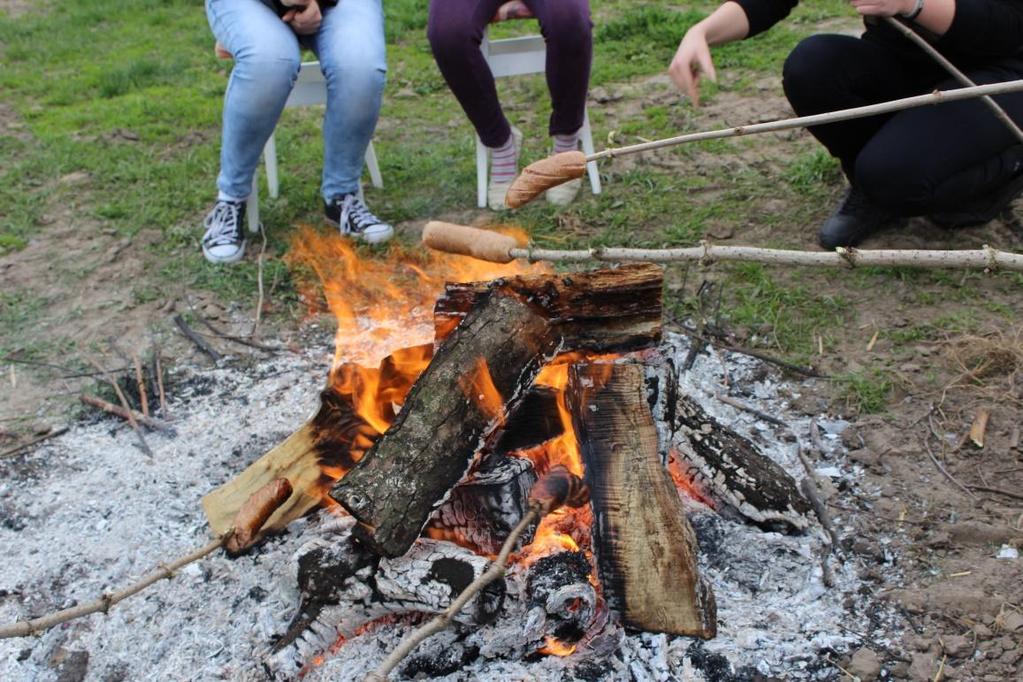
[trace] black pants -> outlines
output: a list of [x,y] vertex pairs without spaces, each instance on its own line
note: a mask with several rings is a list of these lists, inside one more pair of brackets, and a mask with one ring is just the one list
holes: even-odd
[[[875,202],[899,214],[909,216],[956,210],[1000,190],[1023,168],[1023,147],[980,99],[972,99],[810,128],[810,132],[840,161],[847,178]],[[860,106],[934,91],[961,87],[925,55],[900,50],[883,41],[839,35],[815,35],[801,42],[788,57],[784,70],[784,91],[795,111],[801,116]],[[1012,60],[982,67],[961,69],[976,83],[985,84],[1021,78],[1023,69]],[[1013,120],[1023,124],[1023,92],[995,97]],[[907,43],[908,51],[917,49]]]

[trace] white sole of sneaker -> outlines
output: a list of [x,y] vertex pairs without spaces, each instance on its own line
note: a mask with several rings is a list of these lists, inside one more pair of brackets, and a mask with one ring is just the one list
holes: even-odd
[[382,230],[377,233],[369,235],[365,234],[359,234],[353,235],[349,233],[340,232],[340,225],[337,221],[325,216],[324,221],[329,225],[338,229],[341,236],[350,238],[372,244],[376,244],[389,241],[394,236],[394,231],[392,227],[385,231]]
[[244,256],[247,244],[244,240],[239,250],[233,255],[226,257],[217,256],[209,252],[204,245],[202,249],[203,254],[207,261],[214,264],[225,264],[234,263],[240,261]]

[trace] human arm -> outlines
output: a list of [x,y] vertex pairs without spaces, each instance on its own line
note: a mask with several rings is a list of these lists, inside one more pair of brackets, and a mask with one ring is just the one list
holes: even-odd
[[691,98],[694,104],[699,104],[699,81],[704,75],[712,81],[716,81],[716,74],[710,52],[710,46],[723,44],[745,38],[749,32],[749,22],[741,6],[735,2],[725,2],[710,15],[690,28],[681,41],[668,70],[670,77],[678,89]]
[[[952,24],[956,9],[956,0],[924,0],[920,13],[913,20],[915,24],[938,36],[944,35],[949,29]],[[849,0],[851,4],[861,16],[909,16],[915,9],[917,0]]]

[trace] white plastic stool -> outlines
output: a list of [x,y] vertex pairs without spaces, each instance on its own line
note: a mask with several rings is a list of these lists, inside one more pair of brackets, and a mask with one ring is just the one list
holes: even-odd
[[[481,46],[481,50],[495,78],[519,75],[545,73],[546,45],[544,38],[540,35],[495,40],[490,41],[486,31]],[[478,207],[483,208],[487,206],[488,160],[487,149],[477,134],[476,140],[477,194]],[[592,133],[587,113],[584,109],[584,117],[580,135],[583,152],[588,156],[594,153]],[[587,171],[593,195],[600,194],[601,188],[599,173],[596,162],[587,162]]]
[[[284,107],[289,108],[322,104],[326,104],[326,83],[318,61],[302,62],[297,80]],[[279,181],[275,137],[272,133],[265,146],[263,153],[266,171],[268,189],[270,197],[275,198],[279,197]],[[247,220],[250,232],[259,233],[259,213],[258,172],[253,175],[253,185],[247,204]],[[372,185],[377,188],[383,188],[382,178],[372,141],[370,141],[365,154],[366,165],[369,172]]]

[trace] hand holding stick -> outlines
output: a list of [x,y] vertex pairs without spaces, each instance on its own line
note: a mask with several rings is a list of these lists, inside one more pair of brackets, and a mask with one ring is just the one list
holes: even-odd
[[508,191],[506,201],[510,208],[519,208],[552,187],[583,176],[587,162],[704,140],[719,139],[808,127],[884,114],[927,105],[1023,91],[1023,79],[999,83],[941,91],[827,113],[689,134],[613,149],[609,149],[587,156],[577,151],[561,153],[531,164],[515,179]]

